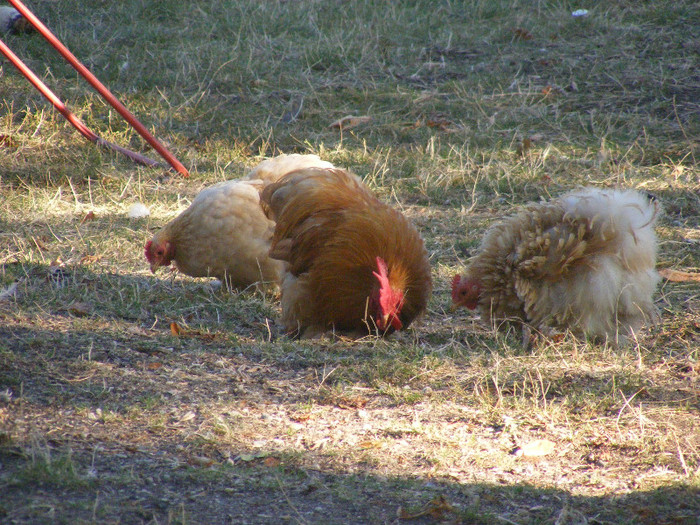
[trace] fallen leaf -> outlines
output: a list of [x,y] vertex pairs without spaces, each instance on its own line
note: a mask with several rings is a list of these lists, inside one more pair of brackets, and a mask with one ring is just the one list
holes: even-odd
[[85,222],[95,220],[96,216],[94,212],[95,211],[90,211],[81,219],[80,224],[82,224]]
[[454,512],[454,508],[448,501],[444,495],[440,495],[432,500],[421,510],[415,513],[410,513],[406,511],[400,506],[397,510],[397,517],[402,520],[411,520],[426,516],[430,516],[436,520],[440,520],[444,519],[446,514],[449,513]]
[[148,363],[147,368],[149,370],[156,370],[162,367],[163,366],[162,363],[158,362],[150,362],[152,363]]
[[196,415],[193,411],[189,411],[180,419],[180,423],[186,422],[191,420],[195,418],[197,416]]
[[676,282],[700,282],[700,272],[690,272],[674,270],[669,268],[659,269],[659,274],[664,278],[669,281]]
[[329,127],[333,129],[350,129],[359,125],[368,123],[373,119],[369,116],[347,116],[333,122]]
[[85,255],[80,259],[80,263],[83,264],[91,264],[100,260],[101,260],[102,256],[100,255]]
[[534,457],[538,457],[550,454],[555,450],[556,446],[555,442],[545,439],[538,439],[540,440],[535,440],[521,446],[515,452],[515,456]]
[[342,409],[351,409],[362,408],[366,406],[368,399],[360,395],[349,395],[327,391],[324,391],[321,400],[324,404],[331,404]]
[[171,322],[170,326],[171,334],[176,337],[192,337],[200,339],[207,341],[214,340],[217,336],[217,334],[209,333],[204,333],[197,330],[190,330],[182,328],[179,324],[175,322]]
[[273,468],[278,466],[281,464],[281,460],[275,457],[271,456],[268,457],[263,460],[263,465],[266,467]]
[[379,449],[383,448],[383,443],[379,441],[375,440],[368,440],[361,442],[358,444],[359,448],[364,449]]
[[439,118],[437,119],[428,119],[426,122],[426,126],[436,128],[442,131],[455,131],[457,128],[454,123],[446,119]]
[[526,40],[530,40],[534,37],[533,36],[530,32],[524,29],[520,28],[515,28],[517,29],[512,30],[515,35],[516,39]]
[[213,459],[207,457],[201,456],[194,456],[189,459],[189,463],[196,466],[207,467],[212,465],[215,463]]
[[92,308],[88,303],[81,302],[77,302],[72,304],[68,307],[68,311],[72,314],[78,317],[83,317],[87,316],[90,312]]
[[561,95],[565,94],[565,90],[556,85],[547,85],[539,92],[546,97],[552,97],[556,95]]

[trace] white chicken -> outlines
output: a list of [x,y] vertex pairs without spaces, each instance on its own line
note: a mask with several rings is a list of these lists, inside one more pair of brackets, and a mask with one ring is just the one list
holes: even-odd
[[551,201],[526,205],[514,214],[489,228],[476,255],[471,259],[465,273],[454,277],[452,285],[452,300],[455,305],[478,309],[484,322],[499,325],[505,320],[524,323],[546,333],[552,329],[568,329],[576,334],[614,341],[631,333],[647,322],[656,322],[659,314],[651,299],[660,278],[655,268],[657,243],[654,227],[661,206],[653,195],[633,190],[585,188],[571,192]]
[[195,198],[187,209],[160,230],[145,244],[145,255],[153,273],[159,266],[168,266],[173,260],[180,272],[193,277],[216,277],[233,288],[244,289],[251,285],[277,286],[283,263],[268,256],[275,223],[266,217],[260,205],[260,193],[266,186],[292,171],[308,167],[333,168],[332,164],[322,160],[316,155],[291,154],[278,156],[262,162],[242,179],[226,181],[204,189]]

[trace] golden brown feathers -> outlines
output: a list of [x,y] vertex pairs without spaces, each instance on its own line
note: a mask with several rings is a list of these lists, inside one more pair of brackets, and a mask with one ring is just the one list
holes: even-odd
[[[402,214],[378,200],[356,176],[339,169],[307,169],[291,173],[263,191],[261,198],[268,215],[277,222],[269,256],[286,262],[287,266],[282,278],[282,316],[286,330],[308,337],[332,328],[342,332],[367,333],[376,329],[388,332],[400,327],[406,327],[425,309],[432,287],[428,257],[418,232]],[[379,276],[382,272],[380,260],[385,262],[388,282],[384,291]]]

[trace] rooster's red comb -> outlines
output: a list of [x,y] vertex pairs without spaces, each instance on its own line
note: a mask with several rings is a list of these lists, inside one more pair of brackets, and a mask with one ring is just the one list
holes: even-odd
[[376,260],[378,272],[373,272],[373,274],[378,280],[380,284],[380,288],[390,288],[390,285],[388,275],[388,268],[385,261],[381,257],[377,256]]

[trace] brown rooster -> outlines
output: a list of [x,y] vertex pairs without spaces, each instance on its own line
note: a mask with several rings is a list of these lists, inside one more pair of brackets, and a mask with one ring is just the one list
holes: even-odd
[[225,181],[202,190],[187,209],[160,230],[145,246],[145,255],[153,273],[159,266],[168,266],[174,260],[179,271],[193,277],[216,277],[231,287],[242,289],[254,284],[277,285],[283,264],[267,257],[275,224],[265,216],[261,207],[259,194],[266,185],[297,169],[312,166],[328,168],[333,165],[320,159],[315,155],[302,155],[294,154],[279,156],[262,162],[241,180]]
[[343,170],[310,168],[291,173],[264,189],[260,197],[269,217],[277,222],[269,257],[286,262],[281,281],[282,321],[288,333],[308,338],[330,330],[355,336],[378,331],[383,335],[407,327],[426,307],[432,288],[430,265],[421,237],[404,215],[378,200],[359,178]]
[[659,279],[655,266],[657,243],[653,228],[659,212],[659,205],[655,197],[638,191],[585,188],[567,194],[553,201],[526,205],[513,215],[492,226],[485,235],[477,254],[472,258],[464,274],[455,276],[452,285],[452,300],[455,305],[473,309],[478,307],[483,320],[490,325],[512,320],[526,323],[539,330],[568,329],[575,333],[613,341],[639,328],[644,322],[657,320],[658,312],[651,299]]

